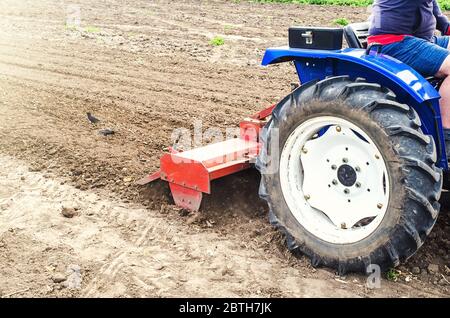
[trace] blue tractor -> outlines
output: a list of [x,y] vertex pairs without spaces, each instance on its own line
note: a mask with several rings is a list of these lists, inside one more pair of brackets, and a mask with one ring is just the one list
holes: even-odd
[[[182,152],[173,148],[161,157],[160,170],[138,181],[143,184],[159,179],[167,181],[176,205],[189,210],[199,210],[204,194],[210,194],[212,180],[255,166],[261,172],[260,196],[267,201],[270,209],[270,221],[286,235],[289,249],[309,256],[313,266],[327,266],[344,273],[348,271],[367,271],[368,265],[378,265],[383,271],[410,258],[423,243],[436,222],[440,208],[439,201],[443,184],[443,172],[448,170],[448,166],[439,106],[439,79],[425,79],[413,69],[397,60],[379,53],[379,46],[366,47],[368,24],[361,23],[342,28],[310,28],[294,27],[289,30],[289,46],[267,49],[262,64],[266,65],[293,61],[301,84],[277,104],[243,120],[240,124],[240,137]],[[342,49],[344,35],[349,47]]]
[[[413,69],[397,60],[379,53],[379,45],[367,46],[368,23],[352,24],[343,29],[327,28],[291,28],[289,32],[289,46],[267,49],[262,64],[266,65],[292,61],[302,84],[276,105],[268,122],[263,129],[261,139],[263,146],[255,164],[261,174],[260,196],[267,201],[270,208],[270,221],[285,233],[290,251],[299,251],[309,256],[314,267],[321,265],[337,269],[341,274],[350,271],[365,271],[370,264],[377,264],[384,270],[405,261],[419,249],[436,222],[440,207],[439,203],[443,182],[443,172],[449,170],[439,106],[439,80],[433,78],[425,79]],[[341,49],[344,35],[349,47]]]

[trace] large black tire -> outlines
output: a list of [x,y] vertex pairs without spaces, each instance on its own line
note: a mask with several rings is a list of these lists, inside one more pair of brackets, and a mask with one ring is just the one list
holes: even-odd
[[[310,257],[313,266],[324,266],[334,268],[340,273],[366,271],[369,264],[378,264],[383,271],[395,266],[411,257],[423,243],[436,221],[440,207],[438,202],[442,187],[442,171],[435,166],[437,158],[435,143],[432,137],[422,133],[420,119],[414,109],[407,105],[398,103],[393,92],[376,84],[368,83],[363,79],[352,80],[347,76],[339,76],[302,85],[282,100],[276,107],[271,118],[263,130],[261,138],[264,145],[256,164],[262,175],[259,194],[267,201],[270,209],[269,221],[285,234],[288,248],[296,254],[303,253]],[[288,137],[295,128],[303,122],[313,117],[326,115],[344,118],[362,128],[375,142],[385,161],[390,183],[388,208],[379,226],[367,237],[357,242],[349,244],[335,244],[324,241],[313,235],[298,222],[291,212],[286,203],[281,189],[279,171],[272,172],[267,169],[271,162],[270,153],[280,153]],[[273,129],[278,129],[279,146],[280,152],[270,148]]]

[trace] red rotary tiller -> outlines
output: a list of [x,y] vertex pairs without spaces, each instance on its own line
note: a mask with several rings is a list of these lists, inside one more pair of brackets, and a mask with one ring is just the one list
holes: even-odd
[[259,134],[262,127],[266,124],[267,120],[275,106],[271,106],[256,114],[240,122],[240,136],[235,138],[186,151],[178,151],[172,148],[160,158],[160,170],[141,179],[136,183],[144,185],[159,179],[169,182],[169,184],[172,196],[176,205],[191,211],[197,211],[200,207],[203,195],[203,193],[211,194],[211,181],[249,168],[255,161],[260,149],[259,140]]

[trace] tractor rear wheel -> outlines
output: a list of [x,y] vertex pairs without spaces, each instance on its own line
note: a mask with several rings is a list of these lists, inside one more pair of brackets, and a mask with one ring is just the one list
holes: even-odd
[[350,271],[366,271],[370,264],[379,265],[382,270],[395,266],[412,256],[422,244],[436,222],[440,206],[438,202],[442,187],[442,171],[435,166],[437,158],[434,139],[422,132],[420,119],[414,109],[397,101],[393,92],[377,84],[367,83],[362,79],[352,80],[345,75],[302,85],[281,101],[274,110],[270,120],[263,130],[261,138],[264,146],[257,161],[257,167],[262,175],[259,195],[267,201],[270,208],[270,222],[285,233],[288,246],[294,253],[301,252],[310,257],[313,266],[322,265],[337,269],[340,274]]

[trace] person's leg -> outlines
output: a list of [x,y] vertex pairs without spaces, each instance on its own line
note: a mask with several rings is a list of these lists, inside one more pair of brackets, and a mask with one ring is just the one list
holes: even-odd
[[448,36],[434,36],[433,38],[433,42],[439,46],[443,48],[450,49],[450,37]]
[[[440,108],[442,123],[444,130],[444,134],[446,146],[447,157],[450,157],[450,56],[445,59],[435,77],[444,79],[439,92],[441,96],[440,103]],[[434,43],[439,46],[448,50],[450,49],[450,37],[446,36],[440,37],[434,37]]]
[[406,37],[404,41],[385,46],[382,51],[383,54],[389,55],[407,64],[426,77],[434,76],[438,78],[444,78],[440,91],[441,98],[440,103],[440,109],[446,144],[447,152],[447,156],[450,157],[450,52],[449,48],[450,44],[450,37],[435,37],[432,43],[424,40],[412,37]]
[[439,92],[441,96],[440,103],[440,107],[443,127],[450,130],[450,55],[445,60],[435,77],[441,78],[445,78],[442,84]]
[[[450,39],[446,37],[435,37],[431,42],[423,39],[410,36],[406,36],[403,41],[383,46],[382,53],[391,56],[413,68],[425,78],[436,76],[445,60],[450,54],[450,50],[441,46],[442,45],[447,45]],[[445,75],[441,75],[440,78],[445,77]]]

